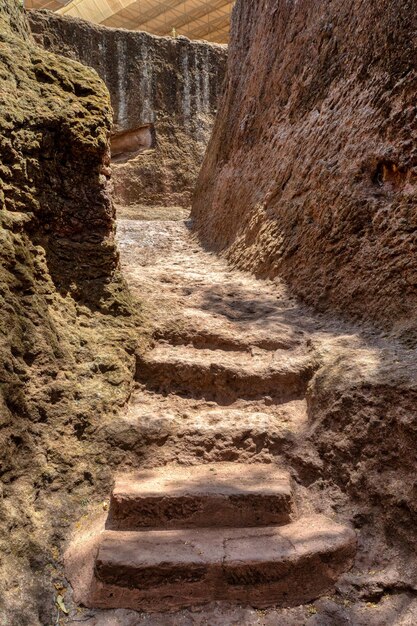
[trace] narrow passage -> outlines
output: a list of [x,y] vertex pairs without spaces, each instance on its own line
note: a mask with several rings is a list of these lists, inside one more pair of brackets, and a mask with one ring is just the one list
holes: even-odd
[[[105,530],[94,539],[94,563],[78,588],[83,603],[94,608],[142,610],[148,612],[185,609],[214,601],[258,609],[299,606],[329,592],[341,574],[351,567],[356,550],[356,535],[352,528],[329,512],[300,485],[290,460],[293,450],[309,430],[305,392],[320,362],[317,345],[338,334],[321,330],[319,323],[288,295],[284,284],[262,281],[229,267],[224,260],[203,250],[191,232],[187,221],[163,220],[120,220],[118,233],[123,269],[132,291],[147,307],[154,324],[152,349],[138,359],[135,391],[121,419],[107,423],[106,438],[131,455],[128,466],[116,475]],[[69,558],[69,576],[76,590],[81,565],[76,554]]]

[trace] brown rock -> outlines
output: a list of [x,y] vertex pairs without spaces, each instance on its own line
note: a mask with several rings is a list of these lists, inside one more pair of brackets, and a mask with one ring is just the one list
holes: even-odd
[[183,393],[192,392],[222,401],[237,397],[254,398],[269,394],[276,398],[291,400],[301,396],[305,391],[308,383],[314,372],[315,365],[310,355],[303,350],[289,354],[288,351],[259,351],[255,356],[239,352],[202,349],[198,350],[185,346],[171,346],[167,344],[158,344],[153,351],[139,359],[137,368],[139,380],[146,381],[147,385],[161,390],[175,389]]
[[113,169],[113,179],[116,202],[120,204],[165,205],[189,206],[193,189],[211,131],[218,104],[218,98],[223,82],[227,50],[226,46],[199,41],[190,41],[184,37],[173,38],[152,36],[148,33],[101,27],[82,20],[58,16],[46,11],[31,11],[28,16],[35,38],[46,48],[78,60],[96,70],[108,87],[115,115],[112,148],[116,157]]
[[135,317],[125,284],[120,277],[118,254],[114,240],[114,212],[109,183],[102,170],[109,164],[110,102],[105,85],[93,71],[72,60],[59,57],[34,44],[20,0],[1,0],[0,7],[0,462],[1,485],[0,512],[0,622],[12,626],[24,624],[36,626],[56,621],[51,575],[56,571],[58,548],[88,489],[96,488],[104,476],[99,474],[97,447],[92,440],[93,422],[125,401],[131,380],[131,357],[125,349],[135,343],[130,324]]
[[264,277],[283,276],[300,296],[317,307],[370,320],[416,342],[417,281],[415,232],[417,225],[417,130],[414,101],[417,85],[414,7],[410,0],[362,2],[320,0],[238,2],[234,11],[226,88],[199,180],[192,213],[199,236],[210,248],[224,252],[234,264]]
[[102,536],[96,560],[94,581],[88,605],[105,608],[132,608],[153,611],[189,606],[215,599],[247,604],[260,608],[273,605],[290,606],[312,600],[330,589],[339,575],[350,567],[356,548],[355,533],[347,527],[341,526],[321,516],[312,516],[286,526],[250,529],[212,529],[130,532],[105,531]]
[[117,477],[112,494],[108,521],[106,527],[112,530],[138,530],[142,528],[160,528],[169,529],[203,527],[236,527],[265,526],[288,523],[294,506],[289,475],[275,466],[267,465],[247,465],[236,463],[215,463],[217,464],[188,467],[170,465],[152,470],[145,470]]
[[154,467],[167,463],[176,462],[180,456],[183,463],[232,461],[241,462],[268,462],[292,444],[297,433],[302,432],[307,423],[306,401],[294,401],[276,406],[266,407],[260,403],[244,403],[236,407],[221,406],[217,408],[207,407],[204,400],[197,402],[177,397],[170,407],[165,406],[152,396],[150,404],[147,395],[140,395],[129,409],[128,414],[101,426],[98,436],[114,448],[118,447],[133,454],[135,459],[139,458],[145,460],[147,467]]

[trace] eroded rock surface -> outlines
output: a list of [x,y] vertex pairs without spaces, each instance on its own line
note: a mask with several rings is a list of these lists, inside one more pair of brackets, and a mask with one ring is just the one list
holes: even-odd
[[353,530],[334,523],[322,516],[311,516],[281,527],[251,528],[203,528],[196,530],[129,532],[105,531],[101,538],[95,566],[95,582],[87,605],[112,609],[116,606],[131,608],[139,607],[149,612],[192,606],[215,600],[220,600],[262,608],[273,606],[290,606],[302,604],[314,599],[330,590],[337,579],[350,565],[356,550],[356,537]]
[[45,11],[28,13],[32,30],[37,40],[48,49],[76,59],[96,70],[108,87],[115,115],[113,183],[116,203],[134,205],[189,206],[193,190],[211,131],[223,82],[227,50],[225,46],[189,40],[183,37],[175,38],[156,37],[145,33],[100,27],[78,19],[61,17]]
[[109,138],[111,123],[111,108],[107,90],[96,74],[72,60],[59,58],[35,45],[18,1],[8,0],[0,4],[0,452],[0,623],[15,626],[51,623],[56,593],[53,583],[61,585],[59,550],[72,516],[80,513],[93,488],[108,485],[109,474],[92,435],[104,413],[111,414],[128,397],[133,369],[135,311],[120,272],[114,236],[114,208],[109,192]]
[[264,464],[255,466],[238,463],[217,463],[209,465],[194,466],[191,472],[187,467],[171,464],[152,470],[143,470],[117,476],[111,497],[109,515],[105,527],[112,530],[167,529],[221,527],[248,527],[286,524],[291,520],[294,504],[289,474],[274,466]]
[[213,249],[224,252],[234,264],[264,277],[283,276],[299,295],[316,307],[378,323],[414,345],[417,325],[416,254],[417,201],[416,70],[415,6],[408,1],[379,0],[375,2],[315,0],[246,2],[239,0],[234,12],[225,92],[199,180],[192,214],[202,240]]

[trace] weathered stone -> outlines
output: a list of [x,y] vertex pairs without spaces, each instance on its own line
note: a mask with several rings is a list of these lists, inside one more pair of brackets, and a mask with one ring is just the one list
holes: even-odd
[[234,264],[264,277],[283,276],[301,297],[323,310],[330,309],[385,326],[416,343],[417,280],[415,231],[417,227],[417,130],[414,100],[417,87],[415,21],[415,8],[410,0],[364,2],[345,0],[260,1],[255,3],[239,0],[234,11],[226,87],[196,192],[193,214],[201,239],[214,250],[223,251]]
[[98,438],[114,448],[118,448],[129,454],[136,463],[138,458],[148,466],[155,467],[162,464],[175,462],[180,456],[183,463],[192,464],[207,462],[231,461],[240,462],[272,462],[274,457],[293,445],[296,435],[306,427],[307,421],[306,401],[296,401],[267,407],[261,402],[246,402],[236,406],[207,407],[206,401],[176,397],[174,405],[167,407],[158,398],[144,394],[135,394],[135,403],[130,406],[128,414],[102,425],[98,433]]
[[110,92],[114,113],[114,147],[124,141],[124,149],[116,148],[113,180],[116,202],[121,204],[166,205],[188,206],[212,127],[218,104],[218,99],[223,82],[227,47],[200,41],[190,41],[184,37],[172,38],[157,37],[146,33],[101,27],[78,19],[61,17],[45,11],[28,13],[32,30],[37,40],[47,48],[74,58],[95,69],[105,82]]
[[[88,606],[107,608],[131,608],[152,611],[164,610],[196,605],[213,600],[222,600],[262,608],[270,606],[292,606],[312,600],[330,590],[339,576],[350,567],[356,550],[356,535],[350,528],[336,523],[321,515],[304,518],[287,526],[246,529],[209,529],[131,532],[105,531],[101,536],[90,590],[79,588],[88,581],[78,577],[76,552],[72,555],[73,562],[68,564],[76,594],[82,594],[84,603]],[[80,547],[78,559],[83,552]]]
[[289,522],[294,507],[289,475],[275,466],[269,465],[248,465],[236,463],[218,463],[214,464],[189,467],[169,465],[153,470],[144,470],[129,474],[118,475],[111,497],[109,516],[106,527],[113,530],[139,530],[143,528],[167,529],[203,527],[242,527],[275,525]]
[[250,399],[268,395],[281,400],[289,400],[303,396],[315,369],[314,360],[309,353],[304,350],[290,352],[286,350],[266,351],[261,350],[255,355],[240,352],[200,349],[184,346],[171,346],[167,344],[158,344],[151,352],[138,359],[137,375],[139,380],[146,383],[149,387],[163,391],[170,389],[186,394],[190,393],[223,402],[240,397]]
[[[95,73],[74,61],[57,56],[35,45],[19,1],[3,0],[0,4],[0,469],[2,488],[0,503],[0,622],[10,625],[50,623],[53,609],[53,595],[44,591],[51,586],[51,547],[60,544],[72,514],[76,516],[82,497],[74,496],[91,483],[98,484],[94,442],[86,435],[95,419],[126,400],[131,380],[131,356],[125,351],[129,342],[131,351],[135,341],[130,326],[135,318],[130,297],[120,275],[117,250],[114,240],[114,210],[110,195],[108,141],[111,125],[111,107],[106,87]],[[91,366],[95,359],[112,364],[112,376],[121,383],[116,389],[105,372]]]

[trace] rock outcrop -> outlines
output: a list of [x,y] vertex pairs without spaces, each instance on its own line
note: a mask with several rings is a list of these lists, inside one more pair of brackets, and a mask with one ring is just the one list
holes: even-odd
[[7,0],[0,5],[0,441],[0,622],[12,625],[50,623],[56,591],[51,582],[59,586],[59,547],[72,516],[83,509],[81,503],[109,482],[108,455],[102,456],[93,434],[104,414],[112,414],[129,394],[133,368],[134,340],[132,322],[135,318],[130,297],[120,275],[118,254],[114,238],[114,209],[109,192],[109,138],[112,119],[108,92],[97,74],[73,61],[56,56],[35,45],[19,2]]
[[199,179],[193,210],[196,227],[203,241],[213,249],[224,252],[233,263],[263,277],[283,276],[299,296],[319,308],[370,321],[391,331],[413,345],[417,340],[417,268],[416,259],[417,195],[417,135],[415,97],[417,85],[415,24],[415,6],[409,1],[378,0],[371,3],[344,0],[249,2],[238,0],[234,13],[226,85],[213,135]]
[[61,17],[46,11],[28,12],[32,30],[38,42],[49,49],[80,61],[96,70],[108,87],[114,111],[114,139],[111,146],[114,159],[113,176],[116,202],[121,204],[164,205],[189,206],[193,190],[211,131],[223,82],[226,58],[226,46],[190,41],[184,37],[174,38],[155,37],[146,33],[101,27],[78,19]]

